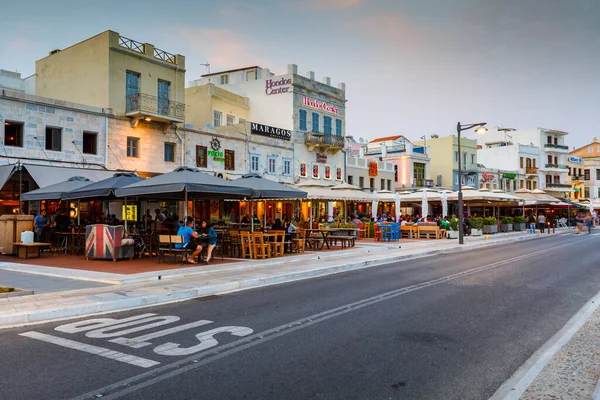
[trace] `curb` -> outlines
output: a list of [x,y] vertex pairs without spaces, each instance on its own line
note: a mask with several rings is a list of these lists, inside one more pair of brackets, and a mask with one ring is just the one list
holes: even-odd
[[[15,315],[0,316],[0,329],[35,323],[48,322],[61,319],[82,317],[87,315],[108,312],[112,312],[180,301],[212,295],[217,295],[244,290],[297,281],[383,265],[433,256],[440,254],[458,252],[478,248],[504,244],[508,242],[517,242],[538,239],[545,236],[526,236],[508,238],[491,242],[485,241],[446,248],[405,255],[400,255],[379,259],[347,263],[309,270],[275,275],[263,278],[255,278],[213,285],[161,294],[150,294],[129,298],[123,293],[107,293],[91,295],[87,298],[94,301],[83,305],[65,306],[60,309],[38,309]],[[554,236],[559,234],[550,234]]]

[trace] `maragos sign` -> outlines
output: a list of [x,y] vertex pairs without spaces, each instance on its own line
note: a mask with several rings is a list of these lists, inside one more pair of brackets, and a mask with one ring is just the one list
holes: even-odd
[[256,123],[251,123],[251,133],[264,136],[291,141],[291,131],[279,128],[264,125]]
[[291,79],[282,78],[278,80],[267,79],[265,85],[265,93],[268,95],[278,94],[285,93],[289,93],[291,85]]
[[338,108],[330,106],[325,102],[320,102],[317,100],[313,100],[305,96],[303,102],[304,106],[305,106],[323,110],[331,113],[338,114]]

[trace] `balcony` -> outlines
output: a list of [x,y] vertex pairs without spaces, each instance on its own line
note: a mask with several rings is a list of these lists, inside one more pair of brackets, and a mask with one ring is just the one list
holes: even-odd
[[565,145],[547,143],[545,144],[544,145],[544,150],[547,152],[568,153],[569,147]]
[[[584,176],[585,175],[571,175],[570,177],[572,181],[582,181],[586,180]],[[588,178],[587,180],[589,180]]]
[[158,97],[140,93],[128,95],[126,101],[126,116],[133,118],[132,125],[134,128],[141,119],[148,121],[155,121],[165,123],[168,127],[175,123],[183,123],[185,119],[185,104]]
[[415,179],[414,182],[415,187],[431,188],[434,187],[434,183],[433,180],[429,179]]
[[568,167],[566,165],[562,164],[547,163],[546,165],[545,163],[545,168],[543,169],[550,170],[561,170],[568,171]]
[[573,187],[569,184],[559,183],[547,183],[546,186],[547,188],[566,189],[570,189]]
[[537,175],[538,173],[538,168],[536,167],[528,167],[525,169],[525,173],[529,175]]
[[317,150],[321,152],[326,152],[327,150],[331,150],[333,155],[334,154],[343,149],[345,144],[345,140],[344,136],[339,136],[335,135],[316,132],[305,132],[305,143],[307,146],[309,151],[313,151]]

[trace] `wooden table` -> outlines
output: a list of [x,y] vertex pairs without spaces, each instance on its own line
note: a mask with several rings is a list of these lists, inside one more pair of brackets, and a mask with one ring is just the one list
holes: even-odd
[[28,244],[20,243],[13,243],[13,246],[16,248],[18,257],[26,259],[31,258],[40,258],[40,249],[42,248],[51,247],[50,243],[26,243]]

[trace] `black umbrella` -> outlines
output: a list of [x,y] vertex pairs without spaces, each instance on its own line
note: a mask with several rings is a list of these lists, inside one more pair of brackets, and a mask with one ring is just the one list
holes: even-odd
[[64,193],[88,185],[91,181],[87,178],[79,176],[74,176],[65,181],[61,182],[42,188],[31,191],[26,193],[21,196],[21,201],[48,200],[61,200]]
[[117,172],[112,177],[80,187],[65,193],[62,198],[65,200],[92,198],[96,199],[103,198],[111,198],[115,197],[115,190],[122,187],[145,180],[145,179],[134,173],[128,172]]
[[262,177],[262,176],[255,174],[247,174],[231,182],[238,186],[252,189],[251,197],[255,199],[303,199],[307,198],[307,193],[303,191]]

